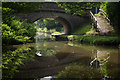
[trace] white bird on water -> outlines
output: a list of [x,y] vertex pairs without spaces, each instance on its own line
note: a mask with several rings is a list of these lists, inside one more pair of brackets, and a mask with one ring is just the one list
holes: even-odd
[[38,50],[35,54],[38,56],[42,56],[41,52],[39,51]]

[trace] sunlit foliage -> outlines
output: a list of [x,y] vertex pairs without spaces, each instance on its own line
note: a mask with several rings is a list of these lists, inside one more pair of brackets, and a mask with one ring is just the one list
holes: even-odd
[[17,72],[19,72],[18,67],[19,66],[30,60],[34,57],[35,50],[33,49],[32,51],[31,48],[27,47],[20,47],[22,48],[13,49],[15,48],[8,50],[10,49],[5,48],[7,49],[3,49],[2,57],[2,61],[3,75],[3,79],[12,78],[13,78],[14,74]]
[[63,27],[63,25],[58,21],[54,19],[48,18],[44,18],[46,19],[41,19],[35,22],[37,24],[38,34],[40,32],[44,32],[52,34],[56,34],[59,33],[64,32]]
[[15,14],[20,12],[25,13],[31,12],[39,9],[42,7],[42,3],[35,3],[29,2],[31,3],[23,2],[3,2],[2,7],[2,19],[3,17],[2,22],[2,35],[3,45],[18,44],[23,43],[32,42],[34,41],[34,37],[36,33],[36,26],[33,24],[29,23],[25,21],[20,21],[20,20],[15,18],[14,15]]
[[61,31],[62,28],[63,30],[63,25],[58,21],[54,19],[48,18],[44,18],[46,19],[41,19],[37,21],[37,24],[38,28],[45,28],[45,26],[48,30],[52,29],[56,29],[57,31]]
[[33,24],[28,23],[24,22],[20,22],[20,21],[16,19],[11,21],[11,25],[9,27],[8,24],[2,24],[2,36],[3,44],[14,44],[23,43],[30,42],[30,40],[34,40],[34,36],[36,35],[36,26]]

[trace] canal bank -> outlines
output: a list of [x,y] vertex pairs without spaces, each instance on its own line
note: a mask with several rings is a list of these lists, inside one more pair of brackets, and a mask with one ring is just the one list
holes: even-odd
[[[66,40],[65,39],[68,41],[73,41],[73,40],[83,44],[97,45],[104,45],[108,46],[106,45],[111,46],[119,46],[120,42],[120,37],[118,36],[93,36],[79,35],[57,35],[56,40],[61,41]],[[62,40],[62,39],[63,39],[63,40]]]

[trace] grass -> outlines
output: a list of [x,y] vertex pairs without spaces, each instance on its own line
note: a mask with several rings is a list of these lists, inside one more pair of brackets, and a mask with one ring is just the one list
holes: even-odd
[[92,25],[89,23],[85,23],[87,24],[82,25],[82,27],[77,30],[76,31],[72,33],[72,34],[76,35],[74,34],[81,35],[91,35],[98,34],[98,32],[96,32],[96,28],[95,30]]
[[92,27],[92,25],[91,25],[87,23],[87,24],[82,25],[84,26],[80,26],[82,27],[71,34],[84,34],[89,31],[90,31],[90,30]]
[[95,44],[98,45],[96,44],[101,45],[119,45],[120,43],[120,38],[119,40],[120,37],[116,36],[115,37],[101,36],[77,36],[76,39],[77,41],[83,43]]
[[98,45],[120,45],[120,37],[116,36],[91,36],[77,35],[59,35],[62,37],[67,37],[69,41],[74,40],[81,43],[84,43]]
[[94,16],[96,16],[100,17],[101,15],[99,12],[98,14],[94,14]]

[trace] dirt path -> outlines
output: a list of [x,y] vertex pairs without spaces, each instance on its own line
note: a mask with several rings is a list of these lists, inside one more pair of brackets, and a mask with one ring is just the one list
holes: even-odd
[[107,20],[104,19],[104,18],[96,16],[97,22],[98,23],[97,26],[98,30],[99,30],[101,35],[107,35],[108,34],[113,30],[109,23],[108,24]]

